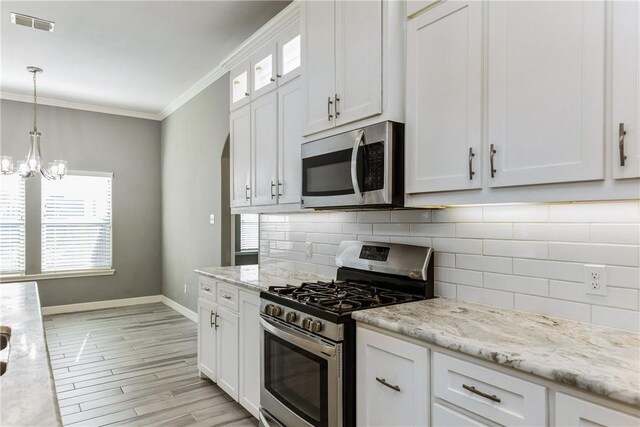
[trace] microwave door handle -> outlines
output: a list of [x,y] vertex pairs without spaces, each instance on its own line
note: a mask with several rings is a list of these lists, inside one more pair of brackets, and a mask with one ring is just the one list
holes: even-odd
[[287,330],[282,329],[282,326],[276,324],[272,321],[261,316],[260,321],[262,328],[273,335],[316,354],[322,357],[322,353],[326,356],[334,357],[336,353],[336,347],[328,345],[298,332],[287,327]]
[[364,203],[364,197],[360,189],[358,181],[357,170],[358,151],[360,146],[364,141],[364,128],[357,131],[352,152],[351,161],[351,176],[352,184],[357,201],[360,204]]

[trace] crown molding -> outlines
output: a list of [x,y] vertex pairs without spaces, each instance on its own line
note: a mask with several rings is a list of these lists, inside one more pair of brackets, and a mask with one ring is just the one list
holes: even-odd
[[[51,98],[38,97],[38,104],[86,111],[132,117],[157,121],[161,120],[158,114],[148,113],[96,105],[75,102]],[[33,96],[8,92],[0,92],[0,99],[22,102],[31,103],[33,102]]]

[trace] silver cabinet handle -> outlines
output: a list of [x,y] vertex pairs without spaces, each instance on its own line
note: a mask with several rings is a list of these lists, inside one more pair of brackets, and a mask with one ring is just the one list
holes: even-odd
[[249,92],[245,92],[245,97],[249,96],[250,95]]
[[271,77],[270,80],[271,82],[275,82],[277,80],[275,78]]
[[351,162],[351,176],[352,184],[357,201],[360,204],[364,203],[364,197],[359,187],[357,172],[357,158],[358,152],[360,145],[364,143],[364,131],[365,130],[361,129],[357,132],[352,151]]
[[619,148],[620,162],[620,166],[625,166],[626,161],[627,157],[624,153],[624,141],[626,133],[627,133],[624,128],[624,123],[620,123],[619,126]]
[[329,122],[332,120],[333,116],[331,113],[331,106],[333,103],[330,96],[329,98],[328,96],[327,105],[327,110],[328,120]]
[[275,197],[274,188],[275,190],[276,185],[272,179],[271,184],[271,191],[270,196],[271,194],[271,199],[274,199]]
[[473,152],[473,148],[471,147],[469,147],[468,161],[469,179],[469,180],[473,180],[473,175],[474,177],[475,173],[473,170],[473,158],[475,155]]
[[470,386],[466,384],[461,385],[464,389],[469,391],[480,396],[495,402],[500,403],[502,400],[495,395],[490,395],[481,391],[477,390],[474,386]]
[[335,101],[335,110],[336,120],[340,114],[340,112],[338,110],[338,103],[340,100],[340,99],[336,93],[334,97]]
[[216,328],[214,329],[218,329],[219,326],[217,320],[219,316],[217,313],[214,313],[214,325],[212,325]]
[[210,325],[212,328],[215,324],[215,313],[212,311],[210,311]]
[[390,388],[398,392],[400,392],[401,391],[399,386],[397,385],[392,385],[390,384],[383,378],[376,377],[376,381],[377,381],[382,384],[389,388]]
[[491,178],[494,178],[495,176],[496,170],[494,167],[494,157],[497,151],[496,150],[493,143],[490,146],[490,162],[491,174]]
[[221,296],[224,297],[222,298],[229,300],[231,300],[232,297],[228,295],[225,294]]
[[245,188],[245,200],[248,201],[250,200],[250,189],[249,185],[246,185]]
[[278,78],[281,78],[283,76],[280,74],[276,74],[277,79]]
[[278,181],[278,196],[283,196],[283,182],[279,180]]
[[202,289],[207,292],[209,292],[211,289],[209,287],[203,286],[202,285]]

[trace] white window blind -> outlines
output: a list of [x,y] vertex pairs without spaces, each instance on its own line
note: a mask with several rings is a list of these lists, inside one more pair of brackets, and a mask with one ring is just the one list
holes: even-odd
[[0,177],[0,273],[5,274],[25,274],[25,184],[23,179],[17,175],[6,175]]
[[240,217],[241,224],[240,225],[240,251],[258,251],[259,216],[258,214],[241,214]]
[[42,180],[42,272],[111,269],[112,263],[112,175],[82,174],[69,174],[60,181],[52,181]]

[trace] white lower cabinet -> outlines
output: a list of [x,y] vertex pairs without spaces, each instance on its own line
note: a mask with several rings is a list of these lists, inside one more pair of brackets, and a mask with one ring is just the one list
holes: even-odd
[[201,297],[198,301],[198,346],[197,354],[199,371],[204,374],[213,381],[216,381],[216,334],[213,320],[215,315],[216,308],[215,304]]
[[429,416],[429,385],[428,352],[426,348],[362,328],[358,328],[356,340],[357,398],[357,426],[424,426],[428,424]]
[[239,403],[246,409],[256,417],[258,417],[260,402],[260,320],[259,322],[260,299],[257,294],[241,291],[239,299],[239,362],[240,366]]
[[238,315],[227,309],[222,307],[218,307],[216,322],[217,331],[216,350],[216,356],[217,362],[216,366],[217,372],[217,384],[228,394],[237,401],[238,399],[239,364],[238,359]]
[[555,401],[555,424],[557,427],[580,426],[588,426],[593,427],[598,426],[635,427],[640,426],[640,418],[625,414],[621,412],[596,404],[589,402],[561,393],[557,393]]
[[432,410],[432,423],[434,426],[445,427],[482,427],[487,425],[460,413],[450,408],[434,402]]

